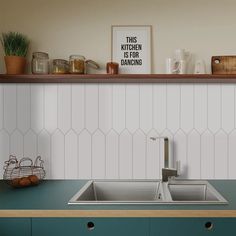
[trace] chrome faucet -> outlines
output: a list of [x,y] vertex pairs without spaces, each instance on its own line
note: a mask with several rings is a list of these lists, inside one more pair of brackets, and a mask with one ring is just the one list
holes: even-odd
[[169,178],[174,177],[178,177],[178,170],[174,168],[170,168],[169,165],[169,141],[168,137],[150,137],[151,140],[156,141],[158,139],[163,139],[164,141],[164,168],[162,168],[162,181],[164,182],[168,182]]

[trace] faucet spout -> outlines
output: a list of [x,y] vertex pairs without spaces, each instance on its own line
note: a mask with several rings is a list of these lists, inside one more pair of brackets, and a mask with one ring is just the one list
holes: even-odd
[[151,140],[156,141],[158,139],[163,139],[164,141],[164,168],[162,168],[162,180],[163,182],[167,182],[170,177],[177,177],[178,175],[178,170],[173,168],[170,168],[169,165],[169,141],[168,137],[150,137]]

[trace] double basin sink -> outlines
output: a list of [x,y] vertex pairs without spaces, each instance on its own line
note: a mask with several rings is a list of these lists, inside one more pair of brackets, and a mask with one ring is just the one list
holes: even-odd
[[174,180],[167,182],[163,182],[156,180],[90,180],[72,197],[68,204],[93,204],[97,205],[104,204],[228,204],[227,200],[207,181],[187,180],[188,181]]

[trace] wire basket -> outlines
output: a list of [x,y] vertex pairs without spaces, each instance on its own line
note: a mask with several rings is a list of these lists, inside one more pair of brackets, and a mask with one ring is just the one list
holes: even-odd
[[43,178],[44,178],[46,173],[45,172],[43,165],[43,161],[40,156],[37,157],[34,163],[33,162],[31,158],[25,157],[21,159],[18,161],[16,157],[12,155],[10,155],[8,161],[5,161],[4,172],[3,179],[10,185],[17,188],[22,187],[26,187],[31,186],[38,185]]

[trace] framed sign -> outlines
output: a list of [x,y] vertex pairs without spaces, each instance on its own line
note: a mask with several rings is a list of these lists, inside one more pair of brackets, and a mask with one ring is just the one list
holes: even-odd
[[151,74],[151,26],[112,26],[112,43],[111,58],[113,62],[119,63],[119,70],[121,74]]

